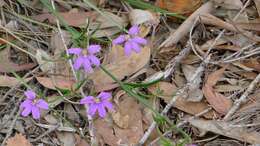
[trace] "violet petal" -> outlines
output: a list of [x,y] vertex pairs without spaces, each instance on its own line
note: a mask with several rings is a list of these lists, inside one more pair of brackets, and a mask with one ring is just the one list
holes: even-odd
[[36,93],[32,90],[28,90],[24,92],[24,93],[27,98],[28,99],[32,100],[35,99],[36,95]]
[[37,107],[43,109],[47,110],[48,108],[48,103],[42,99],[39,99],[36,104]]
[[139,29],[138,25],[133,25],[129,30],[129,34],[133,36],[140,34],[139,33]]
[[126,56],[130,56],[131,54],[132,49],[131,42],[127,41],[124,46],[124,51]]
[[103,118],[106,116],[106,111],[104,106],[102,105],[104,104],[99,104],[98,107],[98,112],[100,117]]
[[100,45],[90,45],[88,48],[88,53],[92,55],[96,53],[100,52],[101,48]]
[[97,57],[93,55],[89,55],[88,57],[92,65],[93,64],[96,66],[100,66],[100,61]]
[[74,54],[79,55],[82,51],[82,49],[80,48],[71,48],[67,50],[68,54]]
[[28,107],[24,107],[22,113],[20,114],[24,117],[28,116],[31,112],[32,110],[31,106],[26,106]]
[[93,101],[94,97],[92,96],[85,96],[84,98],[80,100],[80,104],[89,104],[96,103]]
[[147,44],[147,40],[141,37],[137,36],[136,36],[130,40],[132,40],[132,41],[139,44],[146,45]]
[[90,116],[94,116],[98,108],[98,105],[94,104],[90,104],[89,106],[88,113]]
[[117,37],[117,38],[112,41],[113,46],[114,45],[118,45],[124,43],[126,41],[125,36],[126,35],[121,35]]
[[102,103],[104,107],[109,108],[107,109],[113,110],[113,106],[111,102],[107,101],[103,101]]
[[111,96],[111,93],[107,92],[102,92],[96,97],[101,98],[102,101],[106,100],[110,98],[111,98],[112,94]]
[[75,70],[79,70],[84,61],[84,58],[82,56],[78,56],[80,57],[76,58],[74,63],[73,66]]
[[32,115],[34,119],[39,119],[40,117],[40,111],[38,107],[34,106],[32,106]]
[[84,61],[83,64],[85,72],[89,73],[93,72],[93,70],[91,66],[90,62],[88,58],[84,57]]
[[132,43],[132,48],[136,53],[140,53],[141,52],[141,48],[140,47],[137,43],[133,42]]

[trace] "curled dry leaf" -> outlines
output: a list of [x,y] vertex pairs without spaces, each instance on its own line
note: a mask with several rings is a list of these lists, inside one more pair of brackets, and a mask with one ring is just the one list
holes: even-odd
[[[161,98],[167,103],[169,103],[171,99],[177,91],[177,87],[173,84],[166,82],[159,82],[159,83],[149,87],[148,90],[155,95]],[[177,99],[174,105],[176,108],[180,110],[188,113],[194,115],[199,113],[209,108],[207,104],[203,101],[199,102],[194,102],[186,101],[185,99],[181,98],[177,98]],[[215,114],[211,111],[203,115],[205,118],[212,119],[214,115]]]
[[219,79],[223,74],[226,68],[226,67],[223,68],[218,70],[214,72],[209,75],[207,80],[202,90],[204,95],[207,100],[218,113],[225,115],[228,111],[232,105],[232,100],[227,98],[223,95],[217,92],[213,89],[213,87],[217,82]]
[[18,134],[16,133],[14,137],[9,138],[6,143],[6,146],[32,146],[32,145],[22,134]]
[[[21,83],[21,81],[14,77],[4,76],[6,75],[0,75],[0,87],[13,87]],[[24,79],[25,82],[27,82],[31,80],[33,78],[28,78]]]
[[[118,79],[121,80],[125,78],[134,74],[144,67],[149,61],[150,57],[150,48],[148,47],[144,47],[140,53],[134,53],[130,56],[129,57],[125,56],[124,52],[124,48],[120,46],[113,46],[111,52],[109,52],[108,56],[104,61],[103,63],[105,68]],[[94,73],[89,76],[89,78],[93,80],[94,85],[96,91],[99,91],[112,89],[117,87],[119,85],[115,85],[115,84],[114,80],[100,69],[96,69]]]
[[122,100],[118,106],[118,110],[116,110],[120,113],[121,117],[126,117],[128,114],[128,121],[126,121],[129,125],[123,128],[119,127],[111,122],[106,121],[108,120],[101,119],[97,119],[94,123],[95,127],[97,130],[97,137],[101,140],[106,144],[113,146],[120,145],[135,145],[139,141],[143,134],[142,119],[141,107],[140,106],[132,97],[130,97],[126,94],[125,94],[122,99]]
[[51,89],[55,90],[55,89],[59,88],[64,89],[72,89],[72,87],[75,82],[74,80],[66,80],[57,78],[53,80],[51,78],[47,77],[36,77],[37,81],[45,87]]

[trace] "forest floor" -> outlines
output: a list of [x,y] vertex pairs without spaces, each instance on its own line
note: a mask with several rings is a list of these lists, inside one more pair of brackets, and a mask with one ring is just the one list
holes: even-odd
[[0,146],[136,146],[146,145],[151,146],[245,146],[260,144],[260,4],[260,0],[128,0],[0,0],[0,136]]

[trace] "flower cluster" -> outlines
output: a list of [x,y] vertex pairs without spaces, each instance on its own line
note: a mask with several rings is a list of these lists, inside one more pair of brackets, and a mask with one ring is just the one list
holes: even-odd
[[[100,67],[100,59],[96,55],[101,49],[101,45],[90,45],[86,48],[71,48],[67,50],[67,53],[71,55],[75,55],[73,62],[73,68],[76,70],[80,70],[82,67],[86,73],[93,73],[93,67]],[[141,47],[147,44],[147,40],[139,36],[140,31],[138,26],[134,25],[129,29],[128,34],[121,35],[112,41],[113,45],[124,45],[124,51],[126,56],[130,56],[133,51],[137,53],[141,53]],[[106,116],[107,110],[113,110],[113,105],[109,100],[111,97],[111,93],[105,92],[101,92],[97,97],[91,96],[87,96],[80,100],[80,104],[85,104],[88,108],[87,112],[89,116],[94,116],[98,112],[99,116],[103,118]],[[20,107],[22,110],[21,116],[27,117],[31,112],[34,119],[40,119],[40,110],[43,109],[48,110],[48,103],[42,99],[36,99],[36,94],[33,90],[29,90],[24,93],[27,98],[21,103]]]

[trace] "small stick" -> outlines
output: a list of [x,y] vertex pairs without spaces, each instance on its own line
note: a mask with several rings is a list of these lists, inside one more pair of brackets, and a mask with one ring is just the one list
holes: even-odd
[[252,92],[257,84],[260,80],[260,73],[259,73],[256,78],[252,81],[247,89],[242,95],[241,97],[234,102],[234,104],[229,111],[225,116],[223,119],[225,121],[226,121],[238,110],[241,105],[242,104],[246,102],[247,100],[248,95]]

